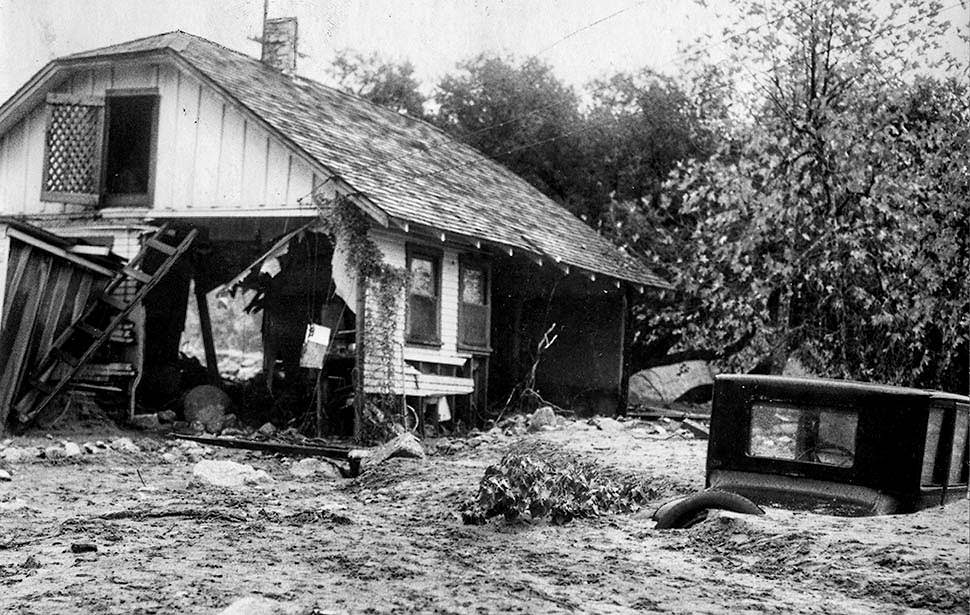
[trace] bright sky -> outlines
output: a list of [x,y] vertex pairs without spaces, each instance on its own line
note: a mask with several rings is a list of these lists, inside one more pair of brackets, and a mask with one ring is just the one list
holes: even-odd
[[[552,64],[559,77],[576,86],[618,70],[648,67],[668,71],[677,65],[680,47],[703,33],[717,34],[722,24],[716,15],[730,10],[730,0],[709,0],[713,9],[703,9],[688,0],[373,0],[270,0],[269,16],[298,16],[301,52],[309,56],[298,61],[298,71],[308,77],[322,79],[335,50],[349,48],[365,52],[376,51],[395,60],[411,59],[422,82],[429,85],[453,68],[455,63],[484,51],[510,52],[520,57],[542,52],[540,57]],[[177,29],[196,34],[252,55],[258,55],[258,45],[247,38],[259,35],[264,0],[0,0],[0,102],[7,98],[38,69],[56,56]],[[970,2],[953,0],[945,14],[956,23],[970,24]],[[951,52],[965,58],[968,47],[954,35],[947,45]],[[619,11],[616,15],[558,42],[571,33]]]

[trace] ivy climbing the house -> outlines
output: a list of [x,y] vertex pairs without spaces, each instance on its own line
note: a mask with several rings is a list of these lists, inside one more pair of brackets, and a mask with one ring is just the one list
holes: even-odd
[[338,238],[346,250],[348,264],[364,283],[365,293],[374,299],[365,301],[364,314],[358,316],[364,322],[362,351],[370,364],[378,364],[379,394],[367,396],[361,406],[363,423],[358,436],[365,440],[381,440],[390,434],[390,425],[401,418],[402,402],[394,393],[397,356],[397,343],[399,303],[408,280],[406,269],[385,262],[383,253],[369,235],[370,223],[365,214],[346,196],[338,195],[332,198],[316,195],[314,199],[322,227],[336,246]]

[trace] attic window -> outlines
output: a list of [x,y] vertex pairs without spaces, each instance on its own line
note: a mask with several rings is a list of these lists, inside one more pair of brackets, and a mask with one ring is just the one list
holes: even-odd
[[149,205],[153,171],[153,159],[158,95],[146,95],[139,92],[110,92],[107,101],[107,120],[104,184],[105,205]]
[[153,181],[158,99],[156,90],[117,90],[107,92],[107,97],[52,94],[48,96],[49,119],[46,138],[45,165],[41,200],[91,205],[124,206],[150,205]]
[[107,102],[107,115],[108,121],[105,182],[105,192],[109,195],[147,195],[150,179],[154,116],[156,96],[119,96],[109,98]]

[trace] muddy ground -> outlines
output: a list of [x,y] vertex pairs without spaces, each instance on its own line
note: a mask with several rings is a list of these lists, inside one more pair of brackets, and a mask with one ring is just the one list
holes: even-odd
[[[907,516],[852,519],[770,509],[764,518],[721,513],[688,530],[655,531],[648,511],[576,521],[561,526],[493,521],[483,526],[463,526],[457,509],[462,501],[473,495],[482,472],[517,440],[532,438],[556,442],[588,458],[653,477],[661,499],[701,488],[706,442],[658,432],[648,423],[630,422],[611,432],[576,421],[552,432],[512,437],[499,435],[430,444],[438,450],[424,460],[393,459],[356,479],[296,478],[289,471],[292,460],[256,453],[216,449],[202,452],[138,434],[94,433],[13,439],[7,447],[51,446],[64,437],[78,442],[130,436],[141,451],[102,449],[68,458],[0,462],[13,478],[0,484],[0,613],[217,613],[240,598],[257,595],[293,612],[582,613],[962,613],[968,612],[968,501]],[[193,479],[192,467],[198,457],[236,460],[266,471],[273,480],[234,488],[219,488]],[[73,553],[72,544],[94,544],[96,552]]]

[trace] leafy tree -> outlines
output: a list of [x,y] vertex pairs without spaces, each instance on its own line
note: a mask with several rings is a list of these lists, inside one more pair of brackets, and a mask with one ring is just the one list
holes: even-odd
[[641,313],[642,345],[678,343],[675,349],[694,349],[719,360],[725,368],[779,371],[792,352],[823,375],[967,390],[970,290],[964,273],[970,269],[968,150],[970,106],[965,85],[930,80],[908,81],[916,59],[934,56],[938,35],[946,29],[939,3],[894,3],[890,16],[875,16],[868,2],[849,0],[803,0],[789,6],[746,2],[746,19],[763,18],[770,26],[736,38],[735,63],[763,71],[746,73],[750,120],[736,127],[709,159],[686,163],[668,183],[664,210],[685,225],[680,236],[668,234],[667,244],[683,246],[669,271],[679,290],[678,299],[658,314]]
[[428,99],[420,91],[420,84],[414,76],[414,67],[409,61],[394,63],[374,53],[367,55],[346,49],[338,52],[329,70],[330,75],[334,80],[339,88],[360,96],[370,101],[390,108],[400,113],[409,115],[416,118],[423,118],[425,114],[424,106]]
[[576,150],[576,135],[582,129],[578,98],[575,92],[556,77],[548,64],[534,58],[519,64],[508,58],[483,54],[459,64],[457,73],[445,76],[438,84],[434,100],[440,107],[433,121],[448,132],[502,163],[552,198],[565,203],[574,190],[575,170],[579,168],[581,159]]

